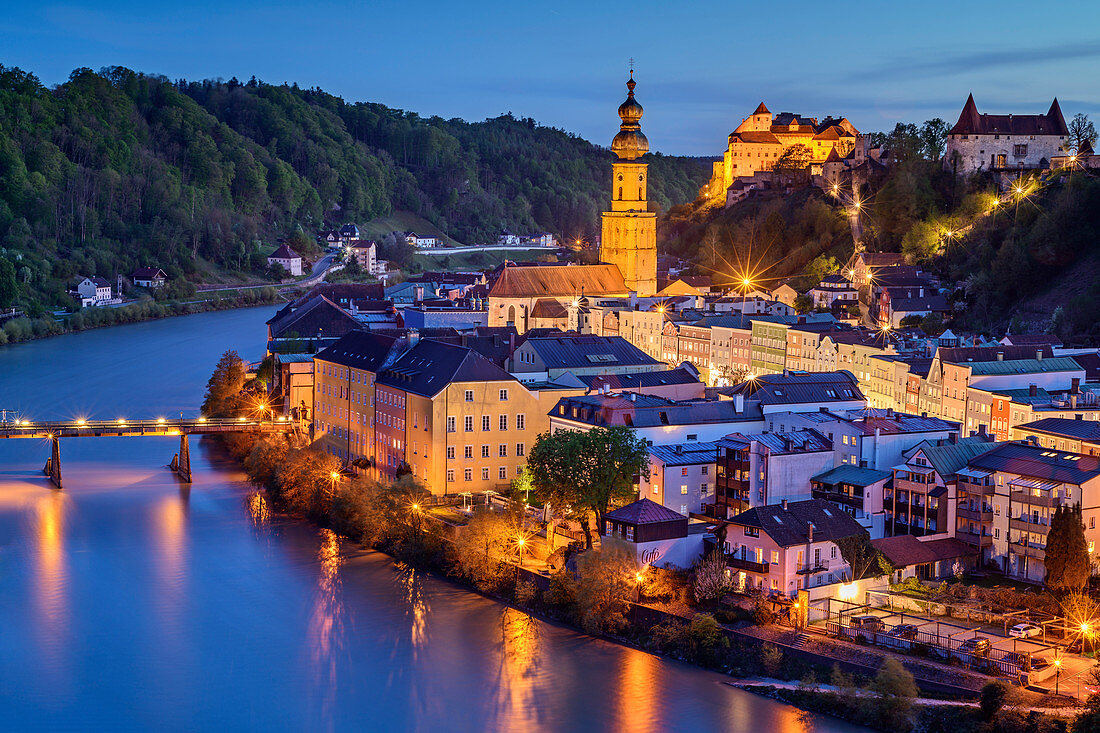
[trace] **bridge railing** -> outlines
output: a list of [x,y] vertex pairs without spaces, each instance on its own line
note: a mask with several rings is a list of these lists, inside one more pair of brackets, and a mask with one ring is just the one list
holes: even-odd
[[33,421],[24,419],[0,423],[0,438],[67,437],[105,435],[177,435],[182,433],[193,434],[248,431],[281,432],[292,430],[296,423],[284,417],[269,419],[247,418],[200,418],[189,419],[171,419],[163,418],[134,420],[122,418],[110,420]]

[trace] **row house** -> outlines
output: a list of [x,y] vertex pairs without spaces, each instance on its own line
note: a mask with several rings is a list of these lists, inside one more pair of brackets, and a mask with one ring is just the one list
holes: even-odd
[[638,492],[640,497],[646,498],[686,516],[692,513],[703,513],[705,505],[714,501],[715,485],[715,468],[718,443],[711,441],[648,446],[649,470],[639,477]]
[[925,441],[944,441],[959,437],[959,424],[938,418],[897,412],[890,408],[884,409],[866,407],[862,409],[838,410],[825,410],[787,415],[782,423],[798,428],[813,428],[827,436],[834,443],[835,464],[867,467],[878,470],[889,470],[901,461],[906,452]]
[[845,371],[834,372],[792,372],[756,376],[734,386],[717,390],[721,397],[734,399],[738,396],[756,401],[768,421],[768,431],[774,432],[779,424],[779,432],[783,432],[787,413],[817,412],[823,409],[842,411],[866,408],[866,400],[852,374]]
[[751,373],[752,332],[752,321],[743,315],[705,317],[699,321],[697,325],[709,329],[711,338],[710,347],[710,367],[711,383],[719,387],[728,386],[741,381],[740,376]]
[[619,336],[570,335],[562,334],[561,336],[533,337],[527,338],[516,349],[509,362],[509,371],[523,381],[554,380],[568,373],[578,377],[612,374],[634,373],[665,370],[666,364],[650,356]]
[[679,322],[670,320],[664,324],[663,339],[663,351],[662,360],[669,364],[676,365],[686,362],[692,364],[700,373],[706,383],[711,384],[711,358],[710,354],[711,338],[710,329],[698,323]]
[[789,326],[786,332],[785,368],[789,370],[805,369],[804,364],[812,358],[816,363],[817,350],[821,335],[834,333],[841,329],[834,319],[829,321],[799,323]]
[[[927,407],[921,407],[923,411],[963,423],[966,419],[967,389],[972,386],[980,387],[970,381],[975,365],[997,362],[1029,362],[997,368],[990,374],[983,368],[979,370],[984,376],[995,377],[985,380],[984,388],[991,391],[1023,387],[1027,387],[1032,380],[1023,378],[1017,368],[1043,367],[1033,363],[1054,357],[1050,347],[1006,346],[993,346],[939,348],[933,356],[922,398]],[[1047,387],[1036,381],[1037,386]]]
[[860,300],[866,303],[870,302],[872,283],[891,268],[905,265],[904,255],[900,253],[881,253],[862,251],[856,255],[851,268],[845,273],[859,292]]
[[1030,581],[1042,581],[1045,576],[1044,553],[1051,517],[1058,505],[1070,506],[1079,503],[1082,508],[1086,540],[1090,554],[1094,552],[1100,533],[1096,526],[1100,508],[1100,458],[1055,450],[1032,444],[1011,442],[1001,444],[969,461],[968,468],[974,473],[983,472],[993,488],[993,539],[991,556],[1006,574]]
[[788,502],[750,508],[730,519],[726,532],[725,547],[727,565],[736,576],[736,586],[743,589],[754,587],[762,591],[794,596],[801,590],[826,586],[851,580],[851,568],[840,552],[836,541],[866,533],[864,529],[848,514],[827,501],[811,499],[806,501]]
[[1051,392],[1033,385],[1026,390],[1007,390],[996,392],[993,407],[992,421],[998,430],[1005,432],[1004,439],[1015,438],[1015,427],[1044,418],[1100,420],[1100,386],[1094,384],[1078,385],[1075,380],[1070,389],[1064,392]]
[[1032,439],[1040,446],[1055,450],[1092,456],[1100,456],[1100,420],[1096,419],[1086,420],[1081,417],[1075,419],[1052,417],[1029,422],[1012,428],[1012,440],[1025,440]]
[[754,318],[752,326],[752,344],[751,367],[753,373],[757,375],[783,372],[787,367],[787,350],[788,346],[787,331],[793,326],[806,326],[810,324],[835,324],[836,320],[830,313],[813,313],[803,315],[778,317],[774,316]]
[[874,538],[884,537],[883,497],[886,489],[892,487],[893,472],[851,465],[840,465],[811,477],[811,498],[828,501],[854,518]]
[[708,513],[721,518],[727,518],[752,506],[759,506],[787,499],[797,500],[810,498],[809,478],[833,467],[832,443],[815,430],[798,430],[789,432],[733,433],[718,441],[716,468],[716,491],[713,507]]
[[[911,535],[922,537],[954,534],[959,539],[970,542],[978,551],[988,546],[991,526],[981,524],[982,519],[987,517],[988,502],[973,488],[960,492],[960,479],[959,472],[967,467],[967,461],[996,446],[986,435],[958,439],[952,435],[950,439],[924,442],[907,451],[902,461],[893,468],[893,485],[884,492],[883,502],[886,536]],[[958,518],[957,508],[964,508],[963,517]],[[959,499],[961,492],[966,497],[965,502]],[[974,514],[966,514],[969,508]]]
[[846,304],[858,305],[858,290],[849,278],[840,273],[834,273],[824,277],[817,286],[810,289],[807,293],[813,300],[814,308],[828,309],[838,302]]
[[881,288],[878,302],[877,317],[878,323],[894,328],[900,328],[904,319],[915,317],[923,318],[933,315],[944,317],[948,314],[949,308],[946,297],[935,291],[931,285],[923,283],[919,285],[907,285],[889,286]]

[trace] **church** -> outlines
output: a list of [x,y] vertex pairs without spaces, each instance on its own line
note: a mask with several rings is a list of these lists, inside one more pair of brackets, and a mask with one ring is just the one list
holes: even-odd
[[632,70],[627,85],[628,97],[619,107],[620,129],[610,145],[615,157],[612,167],[611,210],[603,213],[599,265],[552,264],[506,266],[490,288],[488,326],[514,326],[520,334],[534,328],[568,328],[570,308],[586,305],[589,297],[627,297],[632,293],[640,297],[653,297],[657,292],[656,213],[649,210],[647,195],[648,164],[639,160],[648,150],[648,141],[640,127],[643,109],[634,96],[635,83]]

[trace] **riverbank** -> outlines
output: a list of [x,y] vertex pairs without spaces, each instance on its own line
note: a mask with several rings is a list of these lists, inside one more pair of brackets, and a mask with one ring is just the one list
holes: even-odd
[[13,344],[96,329],[208,312],[244,308],[277,303],[282,298],[274,287],[241,290],[236,297],[216,297],[203,300],[161,303],[151,300],[146,300],[118,307],[89,308],[76,312],[60,321],[51,315],[32,318],[24,316],[7,320],[0,329],[0,345]]

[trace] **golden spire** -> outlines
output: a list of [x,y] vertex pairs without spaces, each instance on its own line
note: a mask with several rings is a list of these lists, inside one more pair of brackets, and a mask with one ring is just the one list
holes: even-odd
[[633,69],[631,64],[630,75],[627,83],[628,97],[618,108],[618,113],[621,119],[620,131],[613,140],[611,148],[620,160],[633,160],[648,152],[648,141],[641,131],[639,122],[644,113],[642,106],[636,101],[634,91],[636,84],[633,78]]

